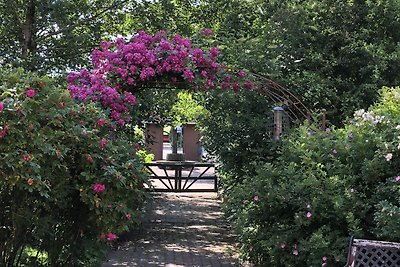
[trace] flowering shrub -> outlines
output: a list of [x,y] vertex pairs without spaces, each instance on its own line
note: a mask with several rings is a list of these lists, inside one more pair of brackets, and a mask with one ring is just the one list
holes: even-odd
[[[47,266],[90,266],[98,257],[100,245],[116,239],[119,234],[138,224],[141,216],[141,208],[145,196],[143,185],[147,180],[139,153],[137,143],[138,137],[127,128],[123,131],[111,131],[113,125],[106,113],[94,104],[78,104],[70,98],[68,91],[59,88],[49,80],[17,70],[0,73],[0,176],[0,201],[2,208],[0,212],[0,266],[15,266],[19,263],[35,266],[41,255],[45,254]],[[28,248],[38,253],[27,253]]]
[[[206,90],[219,87],[225,90],[231,88],[236,91],[243,87],[250,89],[254,86],[251,80],[245,80],[246,73],[242,70],[235,73],[226,71],[226,67],[218,62],[219,50],[213,46],[208,52],[198,48],[192,47],[192,42],[188,39],[184,38],[177,34],[169,41],[165,32],[161,31],[154,35],[150,35],[141,30],[134,38],[128,42],[121,38],[117,39],[114,43],[102,41],[100,49],[93,50],[92,55],[93,70],[84,69],[79,72],[73,72],[68,75],[68,87],[73,97],[80,100],[100,102],[103,106],[110,109],[110,117],[120,126],[132,120],[130,111],[136,102],[136,97],[131,93],[136,89],[152,82],[157,82],[161,84],[166,82],[171,84],[182,82],[196,90]],[[204,30],[202,35],[207,36],[213,33],[208,30]]]
[[358,111],[344,129],[330,129],[325,132],[309,130],[309,127],[302,127],[283,142],[279,158],[275,162],[266,164],[259,169],[257,176],[247,177],[242,186],[236,188],[226,197],[225,210],[238,233],[244,257],[261,266],[320,266],[323,262],[330,266],[343,266],[346,257],[348,240],[351,235],[363,238],[380,239],[397,242],[400,238],[400,228],[398,222],[400,215],[400,145],[400,88],[390,89],[384,88],[381,100],[368,111]]

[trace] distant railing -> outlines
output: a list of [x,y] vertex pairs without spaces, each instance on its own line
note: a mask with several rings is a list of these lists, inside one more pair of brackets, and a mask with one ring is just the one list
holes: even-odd
[[[218,180],[215,173],[210,170],[216,166],[212,163],[177,161],[162,161],[158,162],[153,162],[144,164],[150,173],[150,179],[159,180],[164,187],[153,187],[152,190],[160,192],[217,192],[218,188]],[[212,181],[212,188],[203,188],[196,186],[196,182],[203,181]],[[168,171],[172,169],[172,174]]]

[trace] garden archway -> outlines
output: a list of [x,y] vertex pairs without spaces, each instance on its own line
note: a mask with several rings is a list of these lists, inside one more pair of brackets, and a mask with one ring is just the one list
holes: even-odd
[[[73,72],[68,75],[68,86],[72,97],[84,101],[96,101],[109,111],[111,125],[114,131],[132,121],[132,108],[136,103],[135,91],[156,88],[166,89],[170,88],[185,89],[190,88],[195,91],[222,90],[232,90],[236,92],[240,90],[250,90],[256,92],[276,104],[283,107],[290,120],[295,121],[303,120],[310,117],[310,112],[304,104],[293,94],[288,90],[262,75],[239,69],[232,69],[219,62],[220,51],[215,46],[205,50],[195,46],[192,41],[177,34],[170,39],[165,32],[161,31],[153,36],[141,31],[129,41],[118,39],[114,43],[108,42],[102,42],[100,48],[93,51],[92,56],[93,69],[84,69],[77,73]],[[211,33],[203,30],[203,37],[208,38]]]

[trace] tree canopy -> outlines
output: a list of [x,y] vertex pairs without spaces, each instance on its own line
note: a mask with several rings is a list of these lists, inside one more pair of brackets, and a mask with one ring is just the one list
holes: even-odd
[[77,69],[87,66],[90,51],[99,46],[100,40],[112,40],[119,36],[132,37],[142,29],[152,34],[162,30],[178,33],[184,36],[192,36],[204,28],[211,28],[215,33],[209,44],[218,45],[224,62],[266,75],[302,97],[308,106],[316,111],[321,108],[326,108],[332,121],[337,124],[356,109],[365,108],[376,99],[378,89],[384,85],[391,86],[398,85],[400,78],[399,66],[400,16],[400,4],[398,0],[360,1],[308,0],[304,1],[288,0],[278,1],[244,0],[224,1],[201,0],[197,1],[183,0],[132,1],[126,0],[87,0],[71,1],[3,0],[0,4],[0,65],[11,64],[42,72],[63,72],[67,69]]

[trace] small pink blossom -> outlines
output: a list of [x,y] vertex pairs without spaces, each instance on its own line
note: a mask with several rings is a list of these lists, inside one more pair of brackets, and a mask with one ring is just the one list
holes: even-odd
[[0,111],[1,113],[4,109],[4,103],[2,102],[0,102]]
[[333,155],[337,154],[337,150],[335,149],[334,149],[332,150],[332,154],[335,154]]
[[396,178],[395,176],[395,180],[398,184],[400,181],[400,176],[397,176]]
[[31,160],[31,158],[29,154],[24,154],[23,156],[23,160],[26,161],[26,162]]
[[311,212],[307,212],[306,216],[309,220],[312,216],[312,213]]
[[391,153],[389,153],[385,155],[385,157],[386,161],[390,161],[393,157],[393,154]]
[[94,161],[91,155],[90,154],[86,156],[88,157],[86,159],[88,163],[93,164],[94,162]]
[[293,254],[294,256],[298,256],[299,254],[298,248],[296,243],[294,246]]
[[327,260],[327,256],[323,256],[322,259],[323,262],[326,262]]
[[211,57],[217,57],[219,55],[219,51],[218,48],[213,47],[213,48],[210,49],[209,53]]
[[105,119],[104,118],[100,118],[97,123],[99,126],[103,126],[105,123]]
[[213,31],[209,28],[206,28],[202,30],[201,33],[201,34],[205,36],[209,36],[213,35]]
[[100,150],[104,150],[105,146],[107,143],[107,139],[103,138],[102,138],[100,142]]
[[33,88],[29,88],[26,92],[26,95],[31,98],[35,96],[36,93],[34,89]]
[[259,196],[257,195],[256,194],[253,198],[253,199],[255,202],[259,202]]
[[131,220],[132,216],[129,212],[127,215],[126,213],[126,218],[129,220]]
[[238,73],[238,76],[242,78],[246,76],[246,74],[244,70],[240,70]]
[[96,193],[100,193],[104,191],[106,187],[105,186],[104,184],[100,183],[95,183],[93,186],[93,191]]
[[251,80],[247,80],[245,83],[245,86],[247,90],[252,90],[254,86],[253,82]]
[[281,243],[280,246],[281,249],[283,249],[287,246],[286,245],[285,243]]
[[107,239],[108,241],[112,241],[117,239],[117,235],[113,233],[109,232],[108,234],[107,232]]

